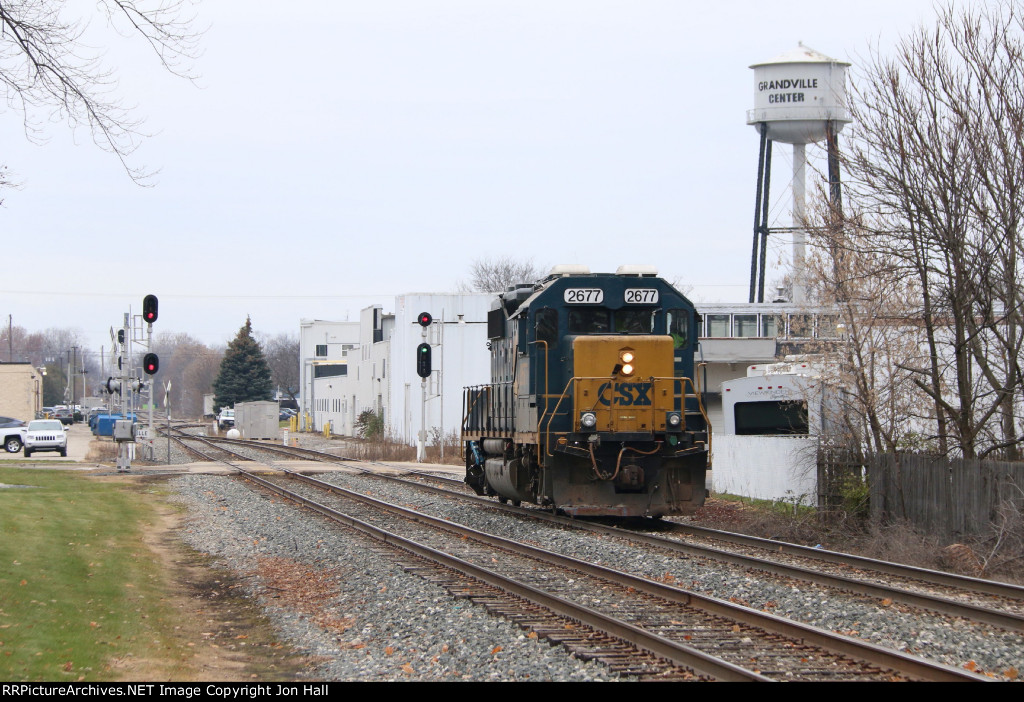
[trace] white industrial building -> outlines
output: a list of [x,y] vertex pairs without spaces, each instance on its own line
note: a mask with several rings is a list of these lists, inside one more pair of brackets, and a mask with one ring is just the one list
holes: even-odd
[[[303,428],[319,431],[329,425],[332,434],[354,435],[356,420],[364,410],[373,410],[384,419],[386,432],[395,440],[413,445],[421,429],[458,434],[462,420],[462,387],[490,382],[490,361],[486,335],[486,319],[493,294],[415,293],[394,297],[393,312],[386,312],[380,304],[362,309],[359,322],[335,322],[311,320],[301,321],[300,348],[302,381],[299,402]],[[432,372],[425,384],[426,404],[416,368],[416,349],[424,341],[432,346]],[[417,319],[422,312],[431,314],[433,322],[427,327],[420,326]]]

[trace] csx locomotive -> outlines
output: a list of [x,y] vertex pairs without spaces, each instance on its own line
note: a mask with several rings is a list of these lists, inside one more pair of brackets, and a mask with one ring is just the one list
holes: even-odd
[[693,304],[648,266],[623,266],[614,274],[592,274],[582,266],[556,266],[544,280],[499,294],[488,316],[491,384],[466,388],[463,399],[463,437],[466,459],[466,481],[479,495],[493,495],[504,501],[536,503],[570,515],[661,516],[693,513],[704,501],[710,435],[701,386],[694,380],[697,316]]

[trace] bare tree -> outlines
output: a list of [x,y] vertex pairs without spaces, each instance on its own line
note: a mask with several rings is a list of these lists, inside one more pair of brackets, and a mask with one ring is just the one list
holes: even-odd
[[156,388],[160,388],[170,380],[172,413],[178,416],[202,416],[204,394],[212,392],[212,384],[217,375],[223,355],[223,349],[213,349],[186,333],[163,332],[157,335],[153,343],[153,349],[161,358],[160,369],[153,379]]
[[[193,28],[194,17],[186,13],[188,0],[97,0],[93,14],[75,14],[74,5],[56,0],[15,0],[0,3],[0,83],[8,105],[22,113],[26,132],[30,139],[39,140],[43,136],[42,125],[55,120],[66,120],[73,129],[85,127],[96,144],[117,157],[133,180],[142,183],[149,174],[144,169],[128,165],[127,159],[139,145],[142,134],[140,121],[116,94],[116,75],[114,69],[105,63],[102,51],[93,46],[112,37],[133,37],[148,45],[163,67],[175,74],[191,79],[189,62],[197,56],[198,33]],[[93,28],[92,18],[101,20],[107,32]]]
[[840,392],[834,395],[835,404],[828,422],[833,439],[841,439],[846,447],[885,453],[909,450],[937,451],[940,447],[934,439],[934,412],[930,411],[929,396],[915,384],[916,374],[906,368],[907,363],[922,364],[926,359],[922,351],[927,342],[918,318],[920,288],[895,254],[858,246],[866,236],[848,222],[845,227],[837,227],[814,239],[807,261],[807,280],[816,303],[838,311],[842,342],[824,350],[838,362],[827,365],[831,372],[828,379]]
[[299,391],[300,379],[300,344],[298,336],[294,334],[283,333],[270,337],[263,335],[257,335],[271,370],[272,382],[279,391],[294,400]]
[[[874,52],[853,92],[854,123],[844,155],[848,215],[843,222],[834,211],[820,217],[819,250],[824,257],[828,294],[863,322],[871,313],[906,331],[913,345],[886,351],[899,365],[885,381],[907,377],[930,408],[916,414],[939,451],[972,456],[1000,455],[1011,460],[1020,457],[1024,400],[1020,360],[1024,344],[1024,327],[1021,323],[1024,195],[1024,77],[1019,68],[1024,57],[1024,11],[1016,0],[939,9],[934,27],[919,29],[902,40],[891,58]],[[864,293],[884,281],[877,293],[895,305],[891,310],[872,310]],[[864,356],[862,370],[870,371],[870,359]]]
[[496,258],[477,259],[473,261],[470,272],[470,279],[468,283],[460,283],[459,287],[460,291],[491,292],[502,292],[511,286],[522,283],[532,283],[543,276],[542,268],[535,265],[532,260],[518,260],[508,256]]

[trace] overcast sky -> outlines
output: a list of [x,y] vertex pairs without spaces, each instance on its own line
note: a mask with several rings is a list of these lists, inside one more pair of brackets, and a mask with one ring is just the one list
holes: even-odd
[[[227,343],[250,314],[257,331],[297,333],[300,318],[357,319],[359,308],[403,293],[451,291],[476,259],[510,256],[541,264],[580,263],[608,272],[625,263],[652,263],[702,301],[746,302],[759,136],[745,121],[755,95],[751,66],[804,43],[827,55],[856,64],[872,42],[885,48],[933,14],[930,0],[684,2],[680,0],[314,0],[284,4],[253,0],[207,0],[196,5],[206,53],[197,61],[198,87],[165,73],[146,53],[112,45],[110,59],[123,61],[120,88],[152,134],[131,163],[161,169],[154,188],[140,188],[126,176],[118,161],[60,123],[50,125],[45,146],[27,142],[17,112],[0,114],[0,158],[21,186],[3,193],[0,221],[4,249],[0,288],[0,314],[32,332],[51,327],[78,327],[96,351],[129,308],[139,314],[143,295],[154,292],[162,303],[155,331],[185,331],[210,344]],[[789,226],[790,146],[776,148],[772,225]],[[788,258],[788,240],[776,240],[771,260]]]

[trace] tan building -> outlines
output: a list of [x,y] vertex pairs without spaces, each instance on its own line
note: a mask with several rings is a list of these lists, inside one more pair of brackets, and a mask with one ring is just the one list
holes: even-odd
[[0,416],[16,418],[27,422],[33,419],[42,406],[43,377],[39,370],[29,363],[0,362]]

